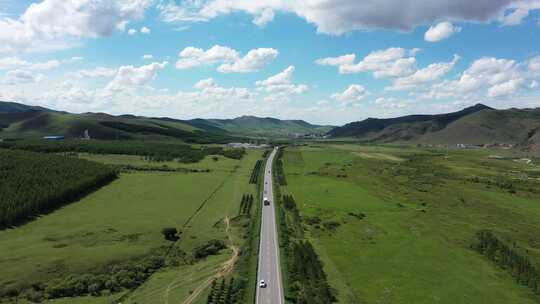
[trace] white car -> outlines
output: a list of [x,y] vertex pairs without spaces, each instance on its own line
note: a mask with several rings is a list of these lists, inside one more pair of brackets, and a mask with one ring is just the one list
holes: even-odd
[[266,282],[263,280],[261,280],[259,284],[259,287],[262,288],[266,288],[267,286]]

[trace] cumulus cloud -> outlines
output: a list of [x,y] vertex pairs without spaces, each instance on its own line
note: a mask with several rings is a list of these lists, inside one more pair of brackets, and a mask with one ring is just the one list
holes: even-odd
[[344,102],[356,101],[360,101],[361,100],[366,96],[367,92],[367,90],[362,85],[356,84],[352,84],[344,91],[340,93],[335,93],[330,97],[333,99]]
[[329,57],[316,60],[317,64],[321,65],[338,66],[339,73],[344,74],[358,73],[372,71],[375,78],[401,77],[410,75],[416,71],[416,58],[409,56],[416,53],[418,49],[408,50],[401,48],[391,48],[384,50],[380,50],[372,52],[356,64],[356,54],[349,54],[337,57]]
[[139,32],[135,29],[129,29],[127,33],[132,36],[137,34]]
[[237,72],[242,73],[257,71],[267,65],[278,56],[278,50],[271,48],[260,48],[251,50],[243,57],[231,63],[224,63],[218,67],[218,71],[225,73]]
[[76,39],[88,37],[92,38],[110,35],[116,30],[122,30],[129,21],[143,18],[146,9],[152,4],[153,0],[118,0],[114,1],[104,0],[96,0],[92,1],[84,0],[44,0],[40,2],[31,4],[19,18],[0,17],[0,53],[13,53],[30,50],[62,48],[70,46],[70,39]]
[[188,69],[196,67],[216,64],[220,63],[217,69],[219,72],[226,73],[238,72],[242,73],[258,71],[276,58],[279,52],[271,48],[260,48],[251,50],[242,58],[237,50],[228,47],[215,45],[208,50],[192,47],[187,47],[178,54],[180,58],[176,64],[176,69]]
[[29,83],[35,83],[40,81],[43,77],[43,75],[36,75],[33,73],[29,71],[17,69],[17,70],[8,71],[3,82],[6,84],[13,85]]
[[[438,20],[487,21],[502,15],[513,15],[519,9],[529,11],[536,8],[537,0],[478,0],[474,1],[464,0],[449,1],[445,0],[329,0],[284,1],[268,0],[246,1],[212,0],[198,0],[196,1],[184,1],[178,4],[172,2],[158,7],[161,12],[162,19],[167,22],[203,22],[224,15],[241,12],[251,15],[255,24],[263,26],[272,20],[276,12],[292,13],[315,25],[318,32],[337,35],[356,30],[385,29],[393,29],[408,31],[421,24],[430,24]],[[523,16],[522,12],[516,14]]]
[[424,68],[418,70],[412,74],[406,77],[398,78],[394,81],[393,86],[389,89],[400,90],[410,89],[420,85],[432,82],[438,80],[444,76],[454,68],[460,58],[458,55],[454,55],[453,61],[449,62],[443,62],[435,63],[431,64]]
[[522,0],[520,1],[515,1],[508,6],[505,11],[499,19],[503,25],[507,25],[512,26],[521,24],[524,19],[529,15],[530,11],[536,10],[540,9],[540,0]]
[[110,91],[119,91],[125,89],[134,88],[146,85],[156,77],[158,71],[164,68],[169,63],[165,62],[159,63],[155,62],[148,65],[137,67],[131,66],[121,66],[118,70],[115,76],[111,82],[107,85],[106,89]]
[[462,28],[455,26],[449,22],[441,22],[436,25],[429,28],[426,32],[424,36],[425,41],[432,42],[437,42],[448,38],[454,34],[460,32]]
[[536,57],[531,58],[528,62],[527,66],[529,73],[533,74],[534,75],[540,75],[540,56],[536,56]]
[[82,60],[82,57],[73,57],[66,59],[59,60],[55,59],[42,62],[30,62],[22,59],[18,57],[5,57],[0,59],[0,70],[11,69],[18,69],[23,68],[27,70],[48,70],[60,67],[63,64],[69,64],[77,62]]
[[145,34],[150,34],[151,32],[151,31],[148,27],[145,26],[141,27],[140,32],[140,33]]
[[142,58],[145,60],[150,60],[154,58],[153,55],[149,54],[144,54]]
[[78,78],[110,78],[115,76],[117,72],[117,69],[113,68],[103,67],[97,67],[93,69],[86,69],[80,70],[69,74],[71,75]]
[[464,71],[458,79],[454,80],[446,80],[434,85],[426,97],[439,99],[446,98],[457,98],[455,97],[466,98],[472,96],[479,96],[481,94],[492,98],[511,95],[517,92],[525,80],[523,73],[519,68],[519,64],[515,60],[492,58],[494,57],[483,57],[473,62],[469,68]]
[[289,96],[295,94],[301,94],[306,92],[310,88],[305,84],[293,84],[293,75],[295,70],[295,66],[289,66],[283,71],[264,80],[258,81],[255,83],[259,90],[268,93],[266,100],[271,101],[284,101],[288,100]]

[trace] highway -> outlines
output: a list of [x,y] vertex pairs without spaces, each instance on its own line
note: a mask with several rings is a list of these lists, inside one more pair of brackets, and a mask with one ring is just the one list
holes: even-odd
[[[263,199],[266,197],[270,200],[270,205],[265,206],[261,200],[262,212],[261,233],[260,237],[259,260],[258,266],[256,304],[284,304],[279,257],[279,246],[275,212],[275,207],[273,194],[272,177],[272,163],[278,149],[276,146],[266,161],[264,176]],[[259,287],[259,283],[263,279],[268,285],[264,288]]]

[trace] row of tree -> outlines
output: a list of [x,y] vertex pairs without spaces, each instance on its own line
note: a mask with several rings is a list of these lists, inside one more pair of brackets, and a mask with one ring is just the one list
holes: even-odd
[[156,142],[129,140],[110,141],[106,140],[72,140],[56,141],[18,140],[0,142],[0,148],[5,148],[50,153],[72,152],[81,153],[106,154],[114,154],[137,155],[142,156],[151,161],[171,161],[175,160],[179,162],[186,163],[198,162],[208,155],[222,155],[229,158],[236,159],[241,159],[245,153],[245,149],[225,149],[221,147],[212,147],[204,146],[200,148],[178,143]]
[[217,280],[212,281],[210,292],[207,298],[207,304],[229,304],[240,303],[240,291],[244,288],[245,282],[243,281],[235,281],[232,276],[228,282],[223,277],[218,284]]
[[286,296],[286,300],[291,303],[302,304],[325,304],[332,303],[336,301],[333,291],[328,283],[326,275],[323,268],[323,265],[314,249],[309,241],[304,238],[302,220],[293,195],[283,195],[278,209],[280,228],[280,240],[285,258],[286,271],[288,279]]
[[239,215],[250,215],[251,213],[252,206],[254,199],[253,195],[249,194],[244,194],[241,201],[239,211]]
[[508,245],[495,236],[491,231],[485,230],[477,233],[478,243],[474,244],[473,248],[501,267],[507,270],[516,280],[520,284],[528,287],[537,294],[540,294],[540,272],[537,266],[531,262],[527,256],[519,252],[520,251],[516,244]]
[[281,147],[278,151],[276,155],[275,164],[276,177],[279,184],[283,186],[287,185],[287,183],[283,167],[283,162],[282,160],[283,152],[285,148]]
[[49,212],[61,206],[72,202],[108,183],[117,178],[117,172],[110,166],[83,160],[56,155],[0,149],[0,229],[22,223],[40,214]]
[[177,266],[183,264],[190,263],[189,257],[182,250],[175,248],[171,250],[167,245],[153,250],[145,256],[108,266],[103,269],[98,269],[93,272],[82,274],[74,274],[55,279],[42,284],[34,284],[22,290],[0,290],[0,297],[24,298],[35,303],[42,303],[46,299],[83,296],[88,295],[97,296],[125,290],[132,290],[136,288],[146,281],[150,276],[161,268],[167,266]]
[[249,182],[251,184],[257,184],[260,174],[260,172],[263,166],[263,161],[258,159],[251,173],[251,174]]

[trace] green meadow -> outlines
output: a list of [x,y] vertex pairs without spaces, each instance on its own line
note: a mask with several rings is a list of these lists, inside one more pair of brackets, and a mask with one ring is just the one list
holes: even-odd
[[[262,155],[262,151],[249,151],[241,160],[210,156],[195,164],[177,164],[186,167],[211,170],[209,172],[154,172],[150,171],[122,173],[117,180],[74,203],[68,205],[17,228],[0,231],[0,290],[19,290],[68,276],[94,272],[111,265],[143,257],[156,248],[171,246],[171,242],[164,239],[161,230],[165,227],[174,227],[183,232],[180,238],[173,246],[190,256],[194,249],[214,239],[222,240],[229,245],[242,246],[244,227],[232,227],[228,236],[224,219],[237,216],[242,194],[255,194],[256,187],[247,183],[254,165]],[[164,268],[155,273],[142,285],[130,292],[123,291],[108,295],[58,299],[54,303],[73,303],[88,304],[108,303],[121,297],[123,303],[180,303],[201,283],[216,273],[232,255],[232,250],[224,249],[216,256]],[[99,156],[87,154],[81,157],[108,164],[157,165],[137,157],[127,156]],[[234,240],[235,245],[228,242],[229,236]],[[178,165],[171,162],[169,166]]]
[[502,156],[493,158],[499,151],[477,150],[431,150],[412,147],[368,146],[337,144],[315,144],[286,148],[283,159],[288,186],[282,188],[282,194],[293,194],[301,214],[304,229],[324,264],[324,269],[340,303],[537,303],[538,298],[529,288],[519,285],[508,272],[471,249],[477,231],[489,228],[506,241],[520,247],[534,263],[540,263],[540,182],[535,175],[539,167]]

